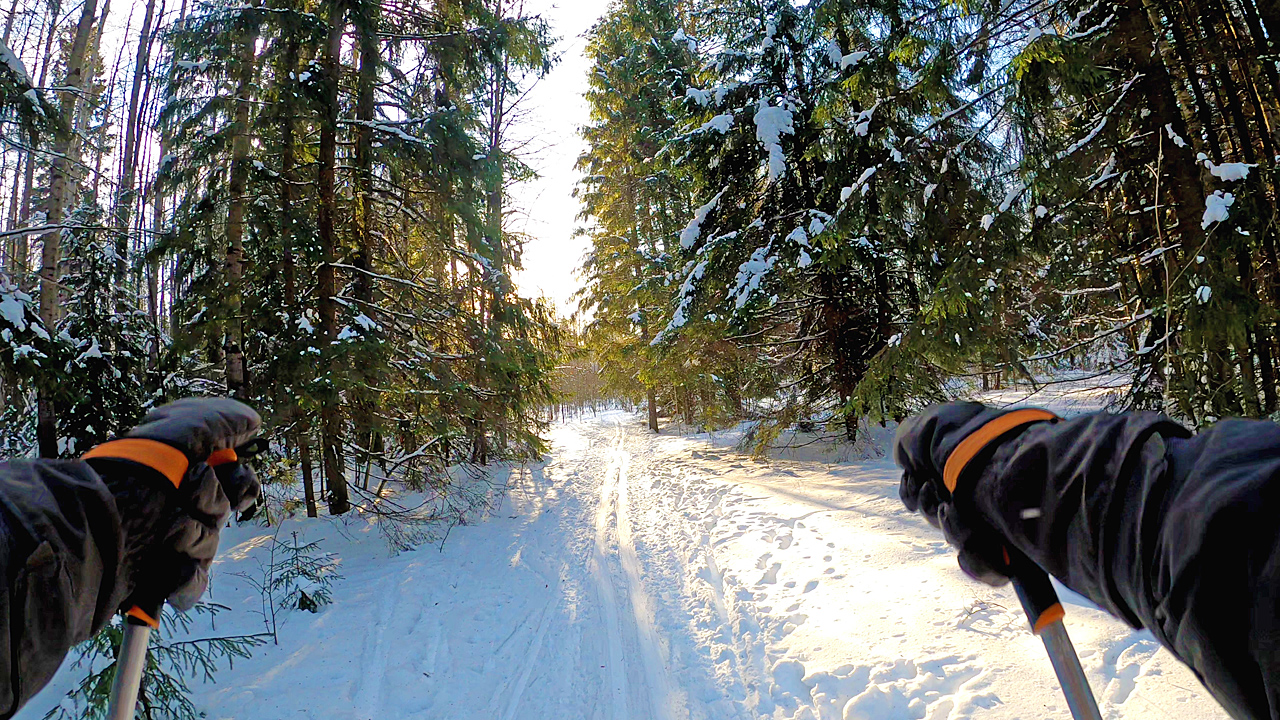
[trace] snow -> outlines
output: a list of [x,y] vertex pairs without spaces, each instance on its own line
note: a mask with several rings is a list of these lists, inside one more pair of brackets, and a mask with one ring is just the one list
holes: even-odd
[[[870,108],[860,112],[855,122],[855,135],[865,137],[869,132],[869,126],[874,112],[880,103],[878,102]],[[945,173],[945,165],[943,171]]]
[[1178,148],[1187,147],[1187,142],[1179,135],[1174,130],[1171,123],[1168,123],[1164,126],[1168,136]]
[[1202,228],[1207,229],[1212,223],[1225,221],[1228,217],[1228,209],[1235,201],[1233,194],[1216,191],[1206,198],[1206,207],[1202,221]]
[[726,190],[722,190],[707,203],[696,210],[694,217],[686,227],[680,232],[680,243],[682,248],[689,249],[696,243],[701,234],[701,227],[709,215],[717,206]]
[[705,132],[713,130],[723,134],[727,133],[733,126],[735,117],[731,114],[722,114],[713,117],[701,126],[699,132]]
[[865,187],[877,170],[877,167],[874,166],[865,168],[855,184],[855,187],[860,188]]
[[1195,295],[1198,304],[1202,305],[1208,303],[1212,295],[1212,291],[1211,287],[1202,285],[1197,288]]
[[[993,589],[965,578],[941,533],[904,508],[897,495],[899,472],[881,453],[892,430],[866,429],[859,449],[811,443],[813,436],[783,433],[798,448],[761,461],[731,449],[745,428],[691,436],[647,433],[639,416],[607,411],[598,417],[552,425],[546,461],[495,470],[495,481],[508,487],[507,496],[488,518],[453,529],[444,544],[392,555],[364,517],[289,520],[282,529],[341,557],[343,578],[333,584],[333,604],[316,613],[286,612],[279,639],[217,674],[217,684],[191,683],[196,707],[212,720],[328,720],[466,717],[643,720],[843,720],[847,718],[959,720],[1066,719],[1070,717],[1041,641],[1030,634],[1011,587]],[[1067,625],[1106,717],[1130,720],[1226,720],[1191,674],[1153,641],[1064,591]],[[217,635],[262,631],[259,597],[236,572],[256,573],[274,529],[247,526],[225,529],[209,598],[232,608],[218,618]],[[78,678],[69,664],[17,718],[38,720]]]
[[861,62],[867,57],[869,53],[864,51],[859,51],[843,55],[840,60],[840,66],[841,70],[844,70],[854,66]]
[[1058,154],[1058,159],[1063,159],[1071,155],[1091,142],[1106,126],[1110,115],[1127,95],[1129,90],[1141,74],[1138,74],[1131,78],[1121,89],[1116,99],[1112,104],[1096,126],[1085,136]]
[[1229,182],[1239,181],[1245,179],[1248,175],[1250,169],[1257,166],[1254,164],[1248,164],[1240,162],[1224,163],[1219,165],[1206,158],[1203,162],[1210,171],[1212,175],[1224,181]]
[[26,329],[27,325],[25,317],[25,305],[23,301],[24,297],[29,303],[30,297],[19,291],[9,290],[0,295],[0,317],[7,323],[20,331]]
[[686,91],[685,97],[692,100],[702,107],[707,107],[710,103],[713,93],[712,91],[699,89],[694,87],[688,87]]
[[770,246],[766,245],[755,250],[750,258],[741,264],[735,282],[735,287],[731,294],[735,299],[735,306],[739,309],[743,308],[749,300],[751,296],[771,270],[776,262],[776,256],[769,255]]
[[672,41],[683,44],[690,53],[696,53],[698,48],[696,40],[688,36],[683,29],[679,29],[672,35]]
[[714,101],[717,106],[722,105],[728,93],[740,87],[740,83],[736,82],[729,82],[719,86],[714,91]]
[[78,356],[76,362],[78,363],[91,358],[102,358],[103,354],[99,345],[97,338],[96,337],[91,340],[90,347]]
[[767,150],[769,157],[769,182],[777,180],[786,169],[785,156],[781,147],[781,135],[794,133],[792,112],[784,107],[770,106],[767,101],[762,99],[754,118],[757,139]]
[[1006,212],[1017,199],[1025,190],[1024,186],[1020,185],[1009,190],[1003,200],[998,209],[999,212]]
[[993,223],[995,219],[994,215],[990,214],[985,214],[981,219],[981,226],[983,230],[989,230]]
[[930,183],[925,186],[923,196],[924,204],[927,205],[938,186],[936,183]]
[[24,64],[3,41],[0,41],[0,63],[7,67],[15,77],[16,84],[30,88],[34,84]]
[[843,53],[837,41],[833,39],[828,41],[825,49],[828,60],[834,65],[838,66],[841,64],[843,57]]

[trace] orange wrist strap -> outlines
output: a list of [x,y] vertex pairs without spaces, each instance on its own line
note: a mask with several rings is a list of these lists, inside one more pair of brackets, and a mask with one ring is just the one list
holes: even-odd
[[107,442],[93,448],[82,456],[81,460],[96,458],[129,460],[149,467],[161,473],[177,488],[180,484],[189,466],[188,460],[183,452],[169,445],[158,441],[136,438],[126,438]]
[[968,463],[992,442],[1009,432],[1020,427],[1031,424],[1059,419],[1055,414],[1041,409],[1023,409],[1010,412],[993,419],[965,438],[950,454],[945,465],[943,479],[945,485],[950,492],[955,493],[959,479]]
[[158,618],[145,611],[140,607],[135,604],[125,615],[134,618],[149,626],[153,629],[159,629],[159,622]]
[[207,466],[214,467],[238,461],[237,451],[232,447],[227,449],[214,451],[206,461]]

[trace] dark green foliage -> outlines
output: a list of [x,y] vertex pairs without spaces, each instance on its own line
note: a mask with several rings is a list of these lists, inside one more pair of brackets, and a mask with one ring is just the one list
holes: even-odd
[[[893,420],[963,388],[950,380],[965,375],[987,387],[1074,369],[1128,374],[1132,381],[1127,403],[1205,423],[1226,414],[1261,415],[1277,407],[1277,358],[1273,140],[1265,130],[1280,111],[1280,76],[1270,59],[1273,16],[1260,4],[1103,2],[1003,3],[729,0],[689,3],[667,0],[644,11],[681,17],[676,38],[695,56],[668,98],[667,133],[651,157],[670,160],[695,191],[677,230],[658,233],[668,253],[638,258],[639,271],[608,271],[620,288],[646,273],[671,273],[679,290],[654,316],[665,319],[657,344],[675,354],[681,341],[728,340],[749,356],[765,396],[763,438],[795,422],[820,422],[851,436],[859,418]],[[599,60],[595,78],[609,79],[617,58],[646,50],[641,36]],[[622,108],[636,93],[610,85],[595,105]],[[1223,202],[1233,200],[1226,221],[1205,215],[1207,202]],[[619,3],[605,26],[635,14],[634,3]],[[588,135],[594,153],[608,152],[605,137]],[[594,173],[587,184],[608,182],[609,174]],[[1260,61],[1234,65],[1233,53]]]
[[[190,636],[196,617],[204,616],[211,619],[228,608],[210,603],[200,603],[189,613],[166,612],[161,614],[161,630],[152,633],[147,665],[143,676],[136,716],[150,720],[196,720],[204,715],[188,700],[190,679],[199,678],[204,682],[212,682],[214,675],[224,664],[229,667],[238,659],[249,658],[253,648],[263,644],[267,637],[258,635],[172,639],[175,635]],[[98,720],[106,717],[116,670],[115,654],[123,639],[124,623],[118,619],[100,633],[79,647],[74,667],[85,670],[86,674],[60,705],[47,712],[44,720]]]

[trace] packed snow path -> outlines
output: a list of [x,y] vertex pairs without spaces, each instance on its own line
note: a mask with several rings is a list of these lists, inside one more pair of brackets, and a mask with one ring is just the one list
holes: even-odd
[[[319,614],[289,613],[281,631],[281,645],[260,648],[253,658],[219,674],[217,685],[194,684],[197,705],[211,718],[376,720],[414,718],[662,720],[771,718],[841,720],[1069,718],[1041,642],[1028,633],[1012,590],[987,588],[965,579],[940,535],[897,501],[895,468],[885,460],[832,463],[817,459],[758,461],[731,449],[732,437],[650,435],[633,415],[611,413],[552,428],[552,452],[544,463],[512,470],[508,496],[488,521],[455,529],[443,546],[390,556],[377,534],[332,520],[291,523],[342,554],[345,578],[335,585],[334,603]],[[1223,718],[1192,676],[1152,640],[1091,609],[1072,605],[1067,623],[1107,718]],[[212,599],[238,609],[231,623],[239,626],[259,600],[230,573],[250,570],[249,557],[271,537],[261,528],[234,528],[218,567]],[[44,695],[29,717],[39,717],[57,696]]]

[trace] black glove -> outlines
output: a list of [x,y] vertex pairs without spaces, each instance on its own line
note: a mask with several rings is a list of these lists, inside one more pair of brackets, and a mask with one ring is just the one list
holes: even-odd
[[[954,402],[935,406],[902,422],[895,437],[894,460],[904,470],[900,486],[900,497],[909,510],[919,510],[932,525],[942,529],[948,542],[959,550],[959,565],[970,577],[993,586],[1004,585],[1009,579],[1007,542],[989,521],[982,516],[975,501],[976,494],[983,490],[979,487],[960,481],[954,494],[943,480],[948,461],[966,439],[1009,411],[992,409],[974,402]],[[967,464],[970,469],[980,466],[991,454],[1000,438],[994,436]],[[979,473],[965,472],[960,480],[971,480]]]
[[210,565],[217,551],[218,534],[232,510],[242,510],[254,502],[262,489],[251,467],[239,463],[234,450],[251,442],[261,427],[261,418],[248,406],[227,398],[188,398],[156,409],[123,438],[105,443],[87,453],[84,458],[102,478],[114,496],[122,523],[125,544],[120,570],[130,589],[125,607],[138,606],[150,615],[166,600],[180,610],[191,609],[207,587]]

